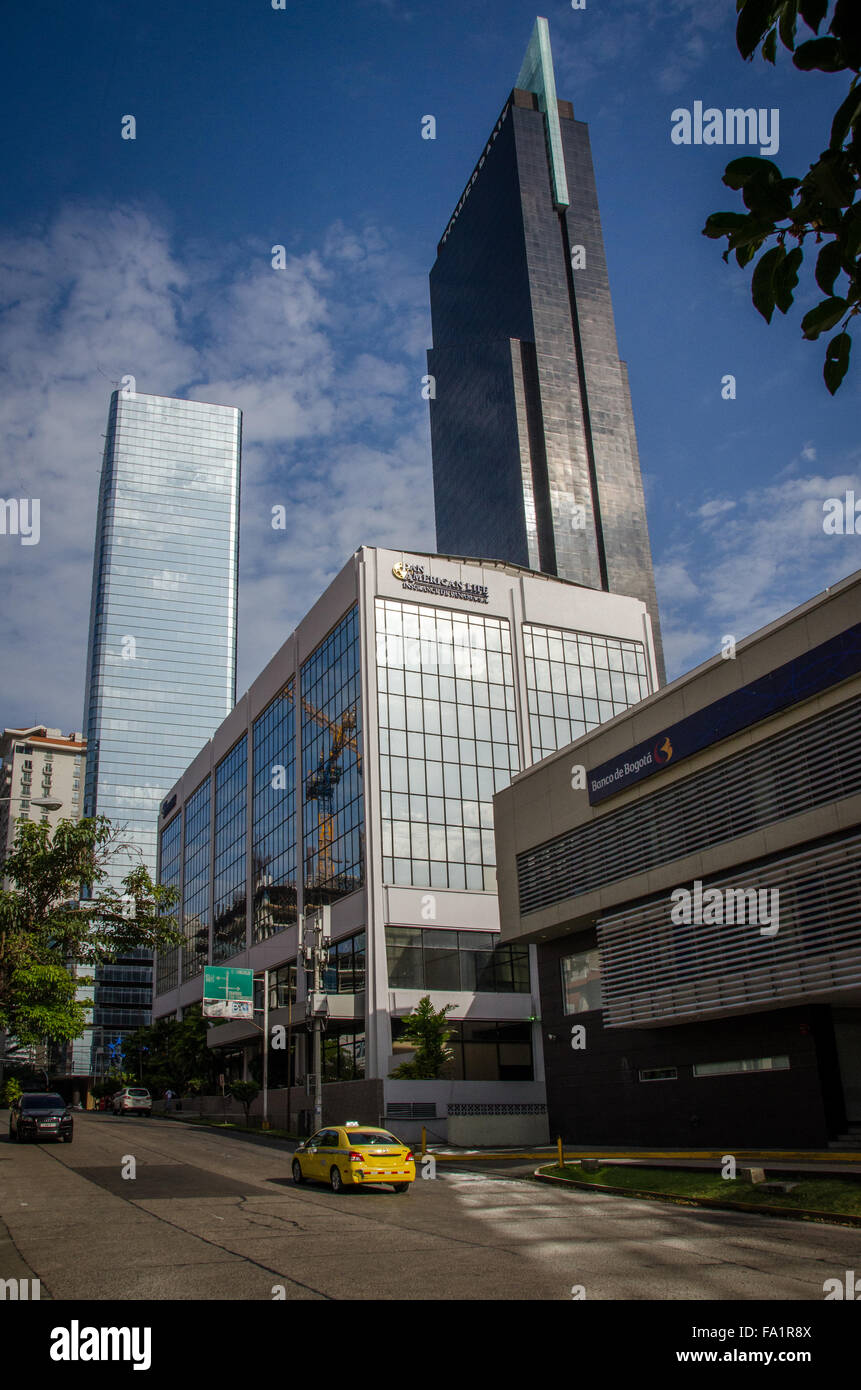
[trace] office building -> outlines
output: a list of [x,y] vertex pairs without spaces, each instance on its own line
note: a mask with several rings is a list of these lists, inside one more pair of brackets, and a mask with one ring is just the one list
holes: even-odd
[[[846,1146],[861,1137],[861,614],[861,571],[738,644],[733,660],[716,657],[516,779],[494,802],[503,941],[536,947],[551,1129],[571,1143],[712,1148]],[[585,789],[572,793],[570,770],[576,764],[585,768]]]
[[430,277],[433,347],[428,356],[437,546],[442,552],[495,557],[592,587],[641,598],[651,614],[661,680],[663,665],[648,528],[626,366],[619,357],[587,124],[574,118],[572,103],[557,99],[547,20],[538,18],[521,71],[446,227]]
[[[546,1137],[541,1046],[529,950],[499,945],[491,797],[517,770],[651,692],[657,684],[649,616],[644,604],[496,562],[360,548],[165,797],[160,828],[160,877],[180,888],[185,944],[157,960],[154,1015],[175,1016],[202,998],[202,971],[207,963],[269,970],[272,1025],[292,1025],[294,1048],[270,1054],[271,1114],[284,1123],[287,1079],[308,1073],[304,972],[297,969],[299,917],[307,907],[330,904],[332,940],[324,984],[329,1009],[324,1049],[324,1121],[346,1114],[369,1123],[387,1114],[406,1130],[423,1115],[432,1131],[454,1137],[479,1120],[486,1135],[497,1123],[524,1140]],[[404,1055],[403,1020],[425,993],[438,1009],[452,1003],[453,1059],[447,1080],[418,1082],[388,1078]],[[210,1030],[226,1078],[259,1066],[260,1033],[248,1023],[231,1021]],[[298,1091],[290,1099],[293,1118],[313,1103]]]
[[86,766],[86,741],[79,731],[63,736],[60,729],[34,725],[26,728],[5,728],[0,736],[0,864],[12,848],[18,819],[38,820],[55,827],[61,819],[80,819]]
[[[13,847],[19,819],[37,821],[55,828],[59,820],[80,820],[86,763],[86,742],[80,731],[63,735],[60,729],[34,725],[24,728],[5,728],[0,735],[0,866]],[[19,1044],[0,1031],[0,1072],[4,1062],[36,1068],[53,1068],[53,1061],[47,1044]],[[0,867],[0,881],[5,888],[11,887]]]
[[[98,508],[90,623],[85,722],[89,742],[84,814],[106,816],[124,832],[131,851],[116,858],[109,881],[116,887],[137,861],[156,872],[158,811],[165,793],[235,703],[235,685],[241,412],[234,407],[121,391],[111,396]],[[152,971],[148,956],[102,966],[95,993],[93,1072],[109,1067],[108,1043],[149,1021]]]

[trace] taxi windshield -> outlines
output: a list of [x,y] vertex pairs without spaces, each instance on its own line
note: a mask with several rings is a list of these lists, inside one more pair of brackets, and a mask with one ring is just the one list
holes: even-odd
[[391,1134],[350,1129],[347,1133],[351,1144],[357,1146],[387,1147],[392,1146],[403,1147],[400,1141]]

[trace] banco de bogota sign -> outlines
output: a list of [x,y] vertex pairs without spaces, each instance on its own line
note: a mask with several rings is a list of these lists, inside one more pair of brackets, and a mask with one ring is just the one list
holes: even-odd
[[442,579],[427,574],[422,565],[408,564],[402,561],[393,566],[392,572],[394,576],[402,581],[402,585],[405,590],[414,590],[439,596],[486,604],[489,602],[489,591],[486,586],[464,583],[458,580]]

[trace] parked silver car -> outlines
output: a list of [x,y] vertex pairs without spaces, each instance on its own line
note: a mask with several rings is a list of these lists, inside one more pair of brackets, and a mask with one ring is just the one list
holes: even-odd
[[138,1087],[125,1087],[114,1095],[112,1099],[112,1109],[115,1116],[137,1113],[149,1116],[152,1112],[152,1098],[150,1093],[146,1088]]

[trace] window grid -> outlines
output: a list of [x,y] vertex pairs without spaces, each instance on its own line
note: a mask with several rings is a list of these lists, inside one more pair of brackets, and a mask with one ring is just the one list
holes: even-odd
[[650,693],[644,643],[634,640],[605,637],[524,623],[523,635],[533,759],[537,761],[572,742],[593,728],[629,708]]
[[[532,1025],[528,1022],[493,1021],[471,1022],[450,1022],[446,1023],[450,1033],[449,1046],[453,1055],[442,1071],[443,1078],[458,1080],[492,1080],[513,1081],[534,1079],[534,1067],[532,1043]],[[406,1018],[392,1019],[392,1035],[393,1045],[402,1040],[406,1026]]]
[[364,807],[361,760],[362,727],[358,606],[352,608],[305,663],[301,669],[304,878],[306,906],[329,903],[354,891],[364,884]]
[[[161,833],[160,882],[168,886],[178,887],[180,882],[180,872],[183,817],[181,811]],[[157,955],[156,993],[164,993],[177,987],[179,982],[179,948],[175,947]],[[100,978],[129,979],[124,967],[101,967],[101,976],[98,968],[95,975]],[[138,967],[141,972],[150,974],[144,967]],[[129,967],[133,976],[137,974],[134,967]],[[107,975],[108,971],[121,973]],[[179,915],[179,908],[173,910]]]
[[398,927],[386,927],[386,936],[389,988],[408,988],[486,993],[528,993],[530,988],[528,949],[527,945],[501,943],[496,933]]
[[381,802],[384,880],[391,884],[494,891],[496,878],[492,812],[492,796],[507,785],[520,766],[509,624],[504,619],[379,598],[376,603]]
[[324,993],[349,994],[361,993],[365,987],[366,934],[362,931],[351,936],[328,944],[328,960],[323,972],[323,989]]
[[211,781],[208,776],[187,801],[185,811],[186,822],[184,852],[185,859],[184,878],[183,933],[185,940],[183,951],[183,980],[188,979],[200,973],[208,960],[210,915],[210,837]]
[[215,845],[213,935],[213,963],[229,958],[244,948],[246,943],[246,871],[247,735],[243,734],[240,740],[215,769]]
[[253,724],[253,786],[252,833],[253,913],[252,940],[257,943],[297,922],[297,886],[295,764],[295,701],[293,677]]

